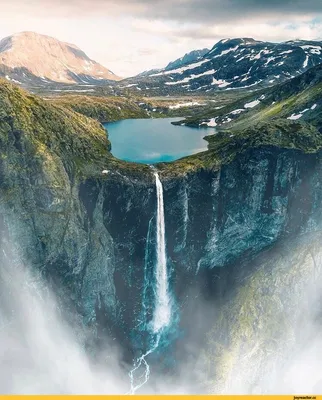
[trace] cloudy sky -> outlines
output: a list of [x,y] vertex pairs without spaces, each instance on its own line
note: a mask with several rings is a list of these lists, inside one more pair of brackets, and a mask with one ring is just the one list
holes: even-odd
[[259,40],[280,41],[299,38],[304,39],[322,39],[322,0],[0,0],[0,37],[4,37],[20,31],[33,31],[53,36],[61,40],[76,44],[92,58],[124,77],[133,75],[148,69],[165,66],[168,62],[181,56],[190,50],[212,46],[220,39],[230,37],[252,37]]

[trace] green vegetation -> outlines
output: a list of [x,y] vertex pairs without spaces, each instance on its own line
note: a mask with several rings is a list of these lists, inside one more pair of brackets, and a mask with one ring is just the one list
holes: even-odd
[[0,132],[2,140],[6,142],[8,132],[22,132],[23,136],[30,147],[35,153],[34,155],[48,160],[52,158],[54,154],[62,158],[71,169],[79,172],[86,168],[85,160],[90,159],[93,164],[97,162],[100,164],[102,158],[106,158],[110,144],[106,137],[106,133],[99,123],[61,107],[51,105],[39,98],[31,95],[17,87],[10,84],[5,81],[1,81],[0,86]]
[[[66,94],[57,96],[46,97],[52,104],[59,105],[80,113],[86,116],[97,120],[103,123],[116,121],[124,119],[139,118],[148,118],[185,117],[189,115],[197,115],[202,109],[204,114],[209,109],[212,111],[214,104],[222,106],[230,103],[242,95],[227,93],[219,93],[210,98],[204,97],[189,96],[173,97],[141,97],[137,95],[127,93],[126,97],[124,96],[107,96],[72,94]],[[189,103],[198,103],[201,105],[189,105],[184,107],[172,108],[175,105]]]
[[[147,118],[151,116],[174,116],[176,112],[191,112],[197,108],[201,116],[206,110],[209,115],[211,108],[211,117],[224,117],[232,111],[243,107],[246,103],[262,98],[259,104],[233,117],[231,122],[220,126],[214,135],[205,138],[209,142],[208,151],[187,157],[171,163],[161,163],[157,165],[165,178],[182,175],[203,169],[218,169],[223,164],[229,163],[239,154],[250,148],[262,146],[273,146],[299,150],[307,153],[318,152],[322,147],[322,136],[319,130],[322,125],[322,109],[320,101],[322,89],[319,67],[312,76],[301,76],[276,87],[249,94],[232,102],[232,94],[222,97],[226,102],[223,108],[215,110],[212,104],[218,104],[216,99],[197,99],[208,104],[200,110],[200,106],[169,110],[169,106],[183,102],[189,102],[193,98],[158,98],[152,99],[113,97],[102,97],[77,95],[55,97],[45,100],[29,94],[5,81],[0,82],[0,115],[1,121],[0,130],[5,131],[11,129],[24,131],[37,149],[37,153],[49,159],[54,154],[62,159],[68,166],[68,170],[75,172],[78,176],[102,175],[102,170],[115,170],[136,177],[140,174],[151,176],[150,168],[146,165],[124,162],[116,159],[110,153],[110,144],[106,136],[106,132],[98,121],[113,121],[125,118]],[[288,116],[307,110],[299,120],[289,120]],[[199,125],[205,118],[197,120],[200,116],[196,115],[193,119],[186,120],[193,125]]]
[[205,137],[209,144],[208,151],[184,158],[169,164],[162,163],[157,165],[163,172],[164,176],[183,175],[190,172],[202,169],[219,169],[221,165],[229,163],[239,154],[250,148],[254,148],[262,146],[273,146],[281,148],[295,149],[300,150],[306,153],[313,153],[319,151],[322,147],[322,136],[316,127],[308,123],[279,119],[269,122],[265,122],[242,129],[223,130],[213,135]]
[[137,118],[149,118],[149,114],[134,101],[131,99],[120,97],[101,97],[77,95],[66,95],[59,97],[55,97],[49,100],[52,104],[67,108],[99,121],[103,123],[116,121],[124,119]]
[[[322,147],[322,136],[321,132],[322,126],[322,66],[319,66],[300,76],[278,86],[249,94],[245,97],[230,103],[221,109],[203,110],[193,116],[174,124],[180,124],[184,122],[188,125],[202,129],[202,123],[217,117],[219,122],[214,135],[205,138],[209,143],[209,151],[179,160],[168,165],[160,163],[160,167],[166,175],[180,175],[202,168],[219,168],[221,164],[229,163],[240,153],[247,149],[262,146],[273,146],[292,149],[297,149],[307,153],[313,153],[319,151]],[[244,109],[244,105],[259,99],[261,100],[255,107]],[[232,111],[243,109],[243,112],[232,114]],[[297,119],[288,119],[292,116],[296,117],[302,115]],[[227,116],[231,119],[227,124]],[[226,123],[220,125],[221,120]]]
[[[212,118],[217,118],[218,129],[224,129],[233,127],[234,130],[243,129],[255,125],[281,118],[286,119],[293,115],[298,114],[306,110],[300,119],[316,126],[320,125],[322,121],[322,113],[318,106],[321,102],[322,88],[322,67],[318,66],[309,70],[305,73],[282,84],[266,89],[257,91],[229,103],[219,110],[214,108],[201,111],[183,121],[179,121],[177,124],[185,123],[186,125],[200,127]],[[260,103],[251,108],[244,109],[245,104],[256,100],[260,100]],[[232,113],[237,110],[244,110],[239,113]],[[318,108],[311,109],[315,104]],[[231,121],[227,123],[228,116]]]
[[[130,175],[149,170],[147,166],[122,162],[113,157],[109,151],[110,147],[106,132],[100,123],[61,105],[50,103],[25,91],[18,87],[9,83],[5,80],[0,80],[0,144],[2,151],[2,158],[11,157],[16,169],[20,168],[22,158],[17,156],[17,146],[22,151],[31,169],[46,168],[46,174],[51,176],[59,186],[66,178],[66,172],[72,177],[81,179],[90,176],[102,176],[102,170],[127,171]],[[11,151],[8,146],[13,146]]]
[[[321,232],[317,232],[283,243],[278,247],[267,251],[255,260],[248,261],[251,265],[243,265],[244,270],[248,272],[248,276],[238,279],[242,283],[236,287],[229,298],[224,299],[223,304],[214,323],[214,327],[208,336],[208,345],[204,357],[208,365],[209,382],[210,391],[219,393],[238,388],[238,381],[243,382],[244,386],[240,390],[247,391],[254,383],[268,372],[265,368],[275,369],[280,365],[287,352],[291,352],[296,340],[303,332],[298,332],[298,317],[303,323],[303,316],[310,314],[305,307],[311,307],[313,302],[308,301],[308,296],[312,299],[314,295],[313,289],[321,273],[315,261],[320,255]],[[242,275],[242,268],[238,271]]]

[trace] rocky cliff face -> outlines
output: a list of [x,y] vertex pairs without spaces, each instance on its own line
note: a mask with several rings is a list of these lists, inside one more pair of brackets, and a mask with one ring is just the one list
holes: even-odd
[[[108,152],[109,144],[103,129],[99,124],[80,115],[48,104],[41,100],[6,84],[1,85],[0,142],[0,221],[1,257],[12,260],[19,256],[29,265],[42,271],[60,295],[85,323],[94,327],[98,339],[106,334],[113,335],[123,344],[129,361],[135,352],[144,349],[146,338],[146,326],[152,318],[156,220],[156,191],[153,171],[148,167],[122,163],[114,159]],[[233,159],[219,166],[196,168],[178,175],[170,173],[163,165],[160,174],[164,191],[165,222],[170,288],[174,304],[173,323],[176,333],[191,334],[191,306],[195,297],[220,302],[230,288],[242,260],[252,259],[263,250],[283,240],[319,230],[322,196],[320,177],[322,169],[321,151],[307,153],[299,150],[263,145],[239,152]],[[8,242],[13,245],[13,252],[9,251]]]
[[[254,256],[281,239],[319,229],[322,194],[319,181],[322,166],[320,154],[306,155],[299,151],[278,149],[273,147],[264,147],[247,151],[229,164],[216,171],[202,171],[175,179],[168,178],[164,183],[165,220],[168,258],[171,274],[171,288],[178,304],[182,304],[186,295],[191,288],[205,289],[209,296],[216,298],[222,292],[229,289],[229,285],[221,283],[220,290],[216,278],[219,268],[236,264],[247,258]],[[125,337],[129,326],[134,327],[142,310],[144,286],[144,271],[146,252],[153,258],[156,204],[156,196],[154,183],[135,182],[115,176],[106,180],[99,191],[100,182],[88,182],[83,184],[80,196],[90,214],[93,203],[89,206],[88,200],[81,193],[88,193],[93,185],[103,198],[103,216],[104,226],[113,239],[115,259],[114,285],[121,312]]]

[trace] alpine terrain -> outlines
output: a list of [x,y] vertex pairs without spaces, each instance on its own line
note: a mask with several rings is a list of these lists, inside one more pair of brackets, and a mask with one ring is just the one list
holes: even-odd
[[40,83],[44,84],[52,82],[71,83],[97,83],[107,80],[120,80],[121,78],[117,76],[111,71],[91,59],[81,50],[76,46],[72,44],[62,42],[54,38],[33,32],[21,32],[5,38],[0,41],[0,76],[4,77],[16,83],[23,83],[27,84]]
[[322,42],[308,41],[290,41],[282,43],[274,43],[258,41],[251,38],[238,38],[236,39],[224,39],[215,44],[212,49],[196,61],[189,61],[183,65],[176,62],[171,66],[159,71],[153,71],[143,77],[139,76],[127,80],[121,83],[129,82],[131,86],[149,93],[159,92],[164,93],[205,93],[209,94],[219,90],[246,89],[255,89],[276,84],[291,78],[322,62]]
[[296,393],[315,394],[322,391],[322,217],[322,42],[301,40],[273,43],[246,38],[220,40],[213,48],[193,51],[161,68],[124,80],[92,60],[76,46],[30,31],[3,38],[0,46],[0,393],[13,394],[271,394]]

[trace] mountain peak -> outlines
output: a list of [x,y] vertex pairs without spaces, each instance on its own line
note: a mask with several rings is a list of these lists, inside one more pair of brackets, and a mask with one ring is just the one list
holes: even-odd
[[87,83],[88,79],[101,80],[121,80],[114,73],[91,59],[76,45],[64,42],[49,36],[30,31],[16,33],[0,41],[0,64],[12,70],[25,69],[37,77],[46,80],[69,83],[82,82]]
[[293,41],[282,43],[265,42],[246,37],[244,38],[223,39],[215,44],[211,50],[202,56],[182,63],[184,57],[179,59],[181,65],[175,65],[171,69],[167,68],[138,78],[132,78],[129,82],[130,86],[134,86],[136,90],[140,90],[151,95],[167,95],[171,93],[200,93],[205,92],[210,93],[220,90],[226,90],[243,89],[252,90],[274,85],[290,79],[317,65],[322,62],[322,42],[312,41]]
[[203,48],[205,49],[201,49],[190,51],[192,52],[187,53],[182,57],[176,60],[169,63],[165,68],[165,70],[169,70],[173,69],[178,68],[186,64],[191,62],[195,62],[202,58],[203,56],[209,52],[209,48]]

